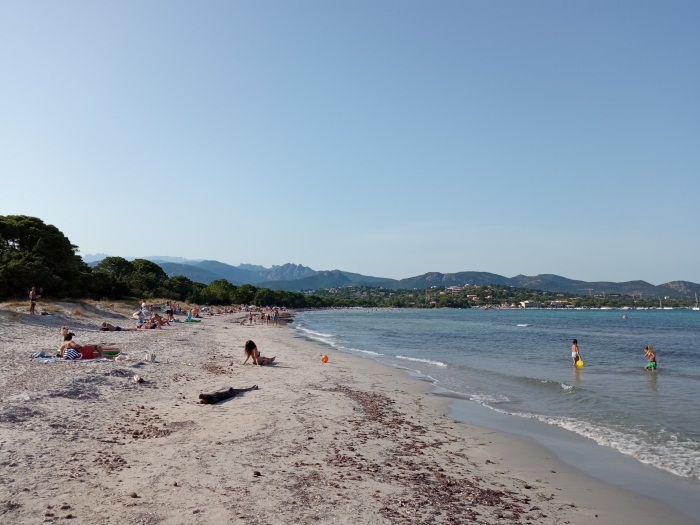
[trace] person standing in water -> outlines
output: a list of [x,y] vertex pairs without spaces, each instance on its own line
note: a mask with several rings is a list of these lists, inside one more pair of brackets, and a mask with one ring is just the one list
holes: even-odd
[[645,365],[645,370],[655,372],[657,367],[656,357],[652,346],[648,346],[644,348],[645,354],[649,362]]
[[572,342],[571,355],[573,363],[574,367],[580,358],[580,356],[577,339],[573,339]]

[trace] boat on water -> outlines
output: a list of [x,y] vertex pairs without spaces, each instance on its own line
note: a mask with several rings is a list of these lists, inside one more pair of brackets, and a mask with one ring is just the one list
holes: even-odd
[[695,311],[700,311],[700,305],[698,302],[698,298],[697,293],[695,293],[696,303],[696,305],[691,309]]

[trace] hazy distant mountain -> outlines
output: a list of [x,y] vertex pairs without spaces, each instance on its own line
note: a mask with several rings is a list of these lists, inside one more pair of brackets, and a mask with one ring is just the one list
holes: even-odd
[[[164,256],[144,256],[142,257],[124,257],[125,260],[132,261],[138,258],[147,260],[158,263],[159,261],[171,263],[188,264],[195,264],[201,260],[193,260],[180,257]],[[87,263],[99,262],[103,259],[110,256],[107,254],[99,253],[97,254],[86,254],[82,256],[83,260]]]
[[[517,275],[511,278],[492,273],[471,271],[452,273],[432,272],[400,280],[370,276],[337,270],[327,271],[316,271],[303,265],[289,263],[268,268],[259,265],[243,264],[236,266],[212,260],[191,260],[180,257],[162,256],[141,257],[160,264],[169,276],[183,275],[194,281],[207,284],[214,280],[224,278],[235,284],[249,284],[291,291],[356,285],[361,286],[377,286],[396,289],[428,288],[432,286],[475,285],[495,284],[574,294],[612,294],[639,295],[643,297],[686,296],[692,297],[696,293],[700,294],[700,284],[687,281],[674,281],[657,286],[641,280],[624,282],[590,282],[570,279],[552,274],[542,274],[534,276]],[[83,258],[92,268],[107,254],[85,254]]]
[[92,263],[96,263],[109,256],[106,254],[100,253],[96,253],[98,254],[84,254],[81,256],[84,262],[88,264]]
[[247,270],[255,272],[261,272],[269,270],[270,269],[260,265],[257,265],[242,263],[237,266],[237,268],[238,268]]
[[[181,275],[186,277],[193,281],[208,284],[213,281],[224,278],[220,275],[205,269],[193,265],[164,262],[156,262],[166,273],[170,277]],[[239,282],[230,281],[234,284],[243,284]]]
[[288,263],[281,266],[275,266],[271,269],[263,272],[259,272],[259,275],[266,281],[296,280],[312,276],[317,274],[317,272],[308,267],[300,265]]
[[233,283],[254,284],[267,279],[263,276],[260,276],[259,273],[217,261],[211,260],[204,260],[193,265],[193,266],[207,270],[221,276]]
[[265,281],[255,285],[276,290],[294,291],[311,290],[325,288],[351,286],[354,283],[340,271],[322,271],[310,276],[292,280]]

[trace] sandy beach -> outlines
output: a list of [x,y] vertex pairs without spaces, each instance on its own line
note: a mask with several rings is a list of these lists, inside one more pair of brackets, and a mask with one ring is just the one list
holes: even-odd
[[[698,523],[660,503],[598,481],[557,460],[550,452],[525,438],[453,421],[447,417],[449,399],[431,394],[432,386],[375,361],[333,351],[298,337],[288,327],[240,326],[235,315],[214,316],[196,324],[179,323],[165,329],[134,332],[98,332],[102,320],[129,327],[134,323],[104,304],[84,305],[79,316],[72,315],[76,305],[57,305],[50,316],[30,316],[0,304],[0,521],[4,523],[40,523],[69,520],[78,523],[132,523],[136,524],[225,523],[277,524],[298,523],[395,524],[462,523],[625,524]],[[76,333],[76,342],[119,346],[128,360],[38,363],[27,358],[32,351],[60,346],[59,327],[64,324]],[[259,388],[215,405],[199,405],[199,393],[255,386]],[[251,338],[264,356],[277,358],[272,367],[243,366],[243,344]],[[156,354],[155,363],[144,363],[145,353]],[[325,352],[330,362],[319,360]],[[144,382],[132,380],[137,373]]]

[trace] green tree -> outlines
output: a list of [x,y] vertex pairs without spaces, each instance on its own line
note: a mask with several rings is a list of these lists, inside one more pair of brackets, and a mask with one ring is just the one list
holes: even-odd
[[92,275],[92,288],[95,296],[99,298],[105,297],[114,298],[118,298],[130,295],[130,278],[134,271],[132,264],[122,257],[106,257],[93,268]]
[[77,253],[77,247],[71,244],[68,238],[55,226],[46,224],[38,218],[20,215],[0,216],[0,297],[24,295],[33,285],[44,289],[44,293],[65,296],[85,296],[89,291],[90,270]]
[[237,287],[228,282],[226,279],[219,279],[211,282],[207,287],[202,290],[202,295],[208,300],[204,301],[211,304],[228,304],[232,303],[232,296],[236,293]]
[[231,298],[232,302],[238,304],[252,304],[254,300],[258,288],[249,284],[244,284],[236,289]]
[[180,275],[178,276],[174,276],[170,278],[163,283],[164,288],[169,292],[167,295],[175,299],[182,301],[187,299],[187,297],[191,295],[195,288],[195,283],[185,276]]
[[254,304],[259,307],[272,306],[279,304],[280,298],[277,293],[270,289],[266,288],[259,288],[254,297]]
[[143,259],[136,259],[130,263],[133,269],[128,278],[131,291],[134,295],[142,297],[152,297],[156,295],[160,295],[163,291],[163,286],[168,277],[162,268],[158,265],[150,261]]

